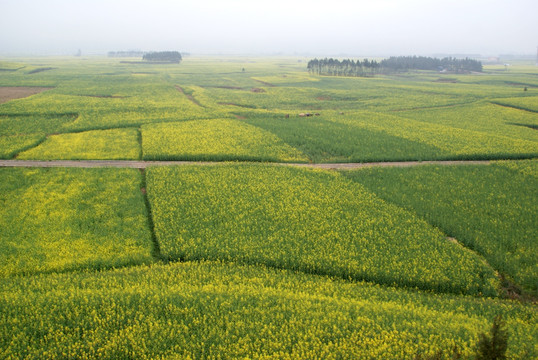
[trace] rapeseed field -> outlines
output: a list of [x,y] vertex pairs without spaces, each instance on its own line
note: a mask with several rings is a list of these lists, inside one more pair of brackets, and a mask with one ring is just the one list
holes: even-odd
[[0,168],[0,189],[2,204],[0,211],[0,278],[18,275],[92,268],[107,268],[152,262],[152,242],[147,220],[143,197],[140,191],[141,179],[137,170],[131,169],[20,169]]
[[184,261],[203,260],[219,260],[271,266],[356,280],[366,280],[378,283],[446,292],[493,296],[497,293],[498,283],[493,269],[484,264],[479,257],[447,241],[441,232],[407,212],[386,203],[368,191],[337,174],[278,166],[258,165],[230,165],[217,166],[190,166],[150,168],[147,172],[147,190],[152,210],[155,232],[163,256]]
[[[26,159],[55,161],[60,159],[111,160],[191,160],[215,163],[165,167],[130,161],[138,169],[0,168],[0,359],[434,359],[474,358],[481,335],[489,332],[494,318],[501,315],[508,335],[507,356],[511,359],[538,359],[536,190],[538,146],[536,103],[538,84],[536,67],[526,63],[509,68],[486,65],[482,74],[445,74],[434,71],[412,71],[362,78],[311,75],[307,71],[305,58],[184,57],[182,64],[143,64],[93,56],[81,58],[0,59],[0,159],[18,160],[7,166],[22,166]],[[456,159],[495,160],[492,164],[362,169],[342,172],[291,167],[297,164]],[[12,87],[29,87],[27,98],[8,93]]]
[[538,294],[538,254],[535,250],[538,245],[538,208],[536,200],[538,196],[538,161],[534,160],[499,162],[485,166],[424,167],[400,169],[371,169],[346,172],[347,176],[366,187],[385,200],[415,212],[420,216],[466,246],[480,254],[497,270],[532,294]]
[[535,306],[499,300],[404,290],[360,282],[354,282],[255,265],[203,261],[132,267],[108,271],[49,274],[0,281],[0,344],[3,359],[29,358],[52,359],[58,358],[107,359],[137,358],[142,359],[170,358],[193,359],[218,358],[295,359],[323,358],[328,359],[412,359],[418,356],[434,356],[441,351],[444,359],[450,359],[455,346],[463,358],[472,358],[478,339],[477,333],[487,332],[495,315],[503,314],[511,336],[506,355],[515,359],[532,359],[538,355],[536,341],[538,320]]

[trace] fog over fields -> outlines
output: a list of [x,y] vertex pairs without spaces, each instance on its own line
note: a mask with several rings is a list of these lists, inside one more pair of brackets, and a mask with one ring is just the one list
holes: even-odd
[[200,54],[252,54],[367,55],[390,55],[471,54],[493,55],[502,54],[535,54],[538,43],[538,2],[531,0],[475,0],[471,1],[387,0],[335,0],[331,1],[309,0],[228,0],[171,1],[109,0],[84,1],[78,0],[2,0],[0,4],[0,55],[12,55],[75,54],[80,48],[83,54],[102,54],[112,50],[176,50]]

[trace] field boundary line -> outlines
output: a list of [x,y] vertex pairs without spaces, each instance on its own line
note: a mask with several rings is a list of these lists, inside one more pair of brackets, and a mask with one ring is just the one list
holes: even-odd
[[166,260],[161,253],[161,249],[160,244],[156,235],[155,228],[155,223],[153,219],[153,213],[150,201],[147,192],[147,178],[145,169],[139,169],[141,174],[141,179],[140,190],[143,195],[144,201],[145,206],[147,214],[147,223],[151,234],[152,246],[151,256],[157,261],[162,261]]
[[200,107],[205,108],[205,106],[204,106],[191,94],[186,93],[182,87],[178,85],[175,85],[176,90],[182,94],[189,100],[194,104]]
[[[47,168],[56,167],[79,168],[128,168],[143,169],[153,166],[171,166],[200,165],[239,164],[254,163],[252,162],[235,162],[231,161],[223,162],[199,161],[151,161],[129,160],[0,160],[0,167],[27,167],[34,168],[38,167]],[[350,163],[279,163],[267,162],[266,164],[323,169],[336,170],[347,170],[374,167],[408,167],[424,165],[489,165],[493,160],[439,160],[437,161],[416,161],[382,162]],[[254,162],[259,165],[262,162]]]
[[536,114],[538,111],[536,110],[531,109],[522,107],[520,106],[507,104],[499,102],[494,101],[490,101],[490,103],[503,107],[508,108],[524,111]]
[[409,167],[425,165],[446,165],[444,166],[453,165],[487,165],[491,163],[491,160],[434,160],[430,161],[405,161],[383,162],[346,163],[320,163],[312,164],[290,163],[289,164],[283,163],[278,163],[281,165],[286,165],[300,167],[307,167],[320,169],[337,170],[349,170],[373,167]]

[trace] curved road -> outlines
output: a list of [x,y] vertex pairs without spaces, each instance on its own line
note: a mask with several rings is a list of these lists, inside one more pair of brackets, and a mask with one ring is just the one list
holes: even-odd
[[[42,160],[0,160],[0,167],[40,167],[44,168],[57,167],[90,168],[129,168],[144,169],[151,166],[170,166],[193,165],[212,165],[235,162],[207,162],[185,161],[150,161],[128,160],[52,160],[48,161]],[[327,169],[336,169],[340,170],[364,168],[367,167],[406,167],[431,164],[438,165],[486,165],[491,162],[488,160],[463,160],[459,161],[416,161],[394,162],[347,163],[323,163],[319,164],[301,163],[266,163],[287,166],[293,166],[314,168]]]

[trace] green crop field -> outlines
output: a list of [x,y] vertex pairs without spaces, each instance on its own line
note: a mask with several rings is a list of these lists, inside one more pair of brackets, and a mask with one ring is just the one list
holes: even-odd
[[[482,336],[489,333],[495,317],[501,315],[508,336],[507,355],[510,359],[538,359],[538,132],[538,67],[520,61],[509,68],[485,65],[482,73],[444,73],[416,70],[364,77],[322,76],[307,72],[307,58],[186,56],[180,64],[144,63],[131,59],[93,57],[0,58],[0,163],[17,167],[31,160],[44,160],[37,168],[0,168],[0,359],[230,359],[474,359]],[[113,160],[115,168],[69,169],[68,165],[99,166],[90,160]],[[483,163],[419,164],[431,160],[489,160]],[[359,166],[350,164],[382,161],[411,163]],[[163,166],[158,160],[179,161],[173,166]],[[337,172],[337,165],[352,168]]]
[[[308,75],[303,64],[284,59],[233,59],[217,62],[210,58],[188,59],[179,65],[150,65],[121,63],[114,59],[96,59],[83,66],[72,60],[43,60],[40,65],[55,69],[28,74],[31,64],[20,63],[20,70],[12,60],[4,66],[15,70],[1,73],[1,86],[49,87],[45,92],[0,104],[0,139],[16,135],[53,135],[94,130],[129,128],[147,131],[158,124],[188,120],[214,120],[235,119],[260,128],[273,134],[257,133],[269,142],[294,148],[285,150],[287,159],[268,150],[265,157],[254,153],[254,157],[264,160],[273,159],[288,161],[302,152],[311,162],[383,161],[462,158],[522,158],[536,156],[538,137],[533,129],[537,126],[534,106],[537,94],[532,77],[523,81],[525,73],[485,75],[458,75],[429,72],[406,73],[401,76],[379,76],[371,78],[351,78]],[[173,135],[152,133],[147,139],[147,157],[153,159],[176,159],[196,153],[196,149],[187,149],[168,138],[157,146],[151,140]],[[210,158],[216,160],[248,160],[243,150],[250,151],[249,145],[237,147],[237,154],[230,154],[225,143],[231,136],[207,134],[204,140],[214,144]],[[117,148],[104,149],[112,154],[90,155],[101,158],[118,158]],[[301,119],[298,114],[308,112],[321,115]],[[79,143],[79,138],[60,142],[68,149],[70,141]],[[16,149],[2,155],[6,157],[17,155]],[[188,142],[201,141],[194,135]],[[244,126],[242,132],[256,130]]]
[[494,103],[504,106],[510,107],[523,110],[528,111],[532,113],[538,113],[538,99],[537,95],[532,97],[518,98],[495,99]]
[[422,167],[402,169],[373,169],[350,172],[346,174],[354,180],[364,185],[382,198],[386,200],[413,211],[468,247],[483,255],[493,267],[534,294],[538,294],[538,254],[535,250],[537,243],[538,217],[538,207],[536,203],[538,196],[538,182],[536,176],[530,176],[529,172],[538,173],[538,161],[513,162],[507,167],[501,162],[486,166],[444,167]]

